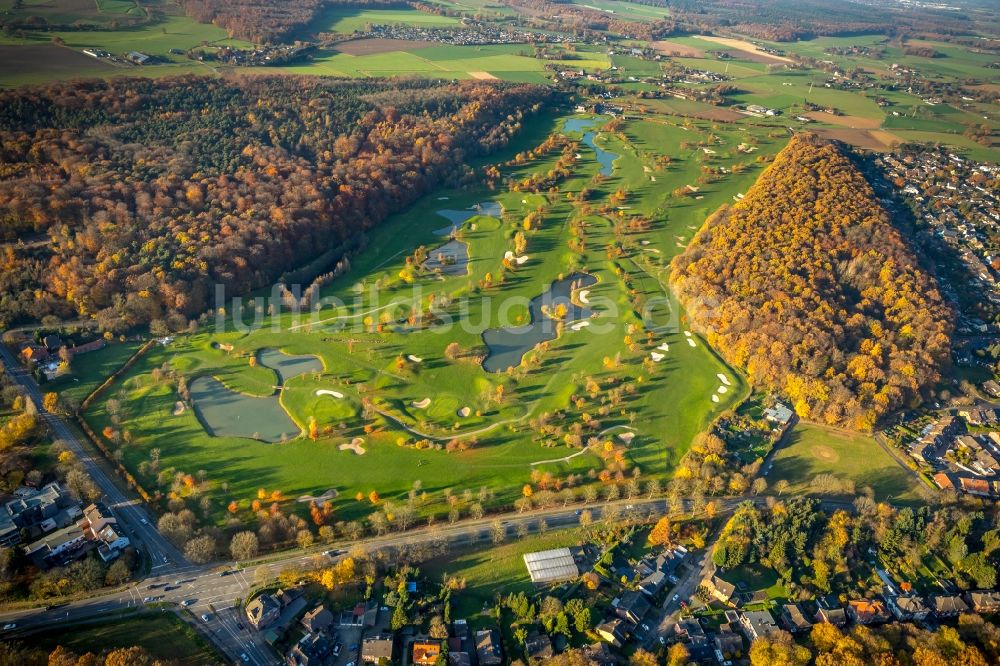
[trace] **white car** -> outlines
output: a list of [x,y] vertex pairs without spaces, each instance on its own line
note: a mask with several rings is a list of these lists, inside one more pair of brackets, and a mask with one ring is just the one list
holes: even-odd
[[240,657],[243,662],[248,663],[249,663],[250,659],[249,656],[245,653],[241,653]]
[[7,623],[3,625],[3,630],[6,631],[15,629],[17,627],[17,623]]
[[210,616],[207,614],[202,614],[201,617],[202,621],[206,622],[206,623],[210,621]]
[[674,594],[671,600],[671,602],[675,603],[677,602],[679,598],[679,594]]
[[193,599],[186,599],[181,602],[182,607],[188,607],[192,605],[193,605],[194,601]]

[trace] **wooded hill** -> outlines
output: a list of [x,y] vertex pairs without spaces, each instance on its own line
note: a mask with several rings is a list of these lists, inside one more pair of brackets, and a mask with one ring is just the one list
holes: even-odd
[[337,80],[281,76],[216,79],[189,76],[169,79],[125,79],[62,84],[0,93],[0,238],[36,241],[0,248],[0,326],[48,317],[95,317],[104,330],[120,331],[159,320],[176,330],[210,306],[215,284],[225,285],[229,297],[273,283],[280,275],[347,241],[355,242],[366,230],[444,182],[459,184],[472,175],[464,159],[505,145],[525,114],[538,110],[554,94],[545,87],[477,82],[447,84],[425,80]]
[[843,147],[800,134],[791,141],[740,202],[715,213],[672,265],[671,282],[695,329],[703,333],[728,362],[745,370],[754,385],[788,395],[800,416],[861,430],[871,430],[882,416],[920,399],[922,392],[937,381],[950,356],[950,312],[942,300],[934,280],[921,267]]

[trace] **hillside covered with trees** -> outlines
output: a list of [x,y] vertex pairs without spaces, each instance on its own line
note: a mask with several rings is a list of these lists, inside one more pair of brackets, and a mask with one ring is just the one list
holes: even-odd
[[946,307],[932,277],[923,270],[843,147],[801,134],[791,141],[740,202],[716,212],[672,265],[671,283],[696,328],[732,364],[745,369],[754,385],[787,394],[800,416],[862,430],[871,430],[881,417],[920,398],[923,391],[938,380],[941,368],[949,360],[951,326]]
[[539,110],[552,94],[539,86],[479,82],[448,84],[425,80],[339,80],[289,77],[193,78],[131,79],[69,83],[0,93],[0,238],[33,241],[0,248],[0,326],[47,318],[95,317],[103,330],[120,331],[155,321],[177,331],[209,306],[215,284],[222,284],[230,297],[271,283],[285,272],[345,243],[358,246],[366,230],[441,183],[459,184],[473,174],[464,159],[505,145],[526,114]]

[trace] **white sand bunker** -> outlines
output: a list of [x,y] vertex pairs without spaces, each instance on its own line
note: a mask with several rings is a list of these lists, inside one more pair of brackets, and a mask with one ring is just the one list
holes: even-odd
[[317,496],[309,495],[303,495],[297,498],[297,502],[302,503],[316,502],[321,503],[332,500],[337,498],[339,494],[336,489],[329,489]]
[[325,396],[323,395],[331,396],[338,399],[342,399],[344,396],[343,394],[337,391],[325,389],[318,389],[315,391],[315,395],[320,396]]
[[687,341],[690,347],[696,347],[696,344],[693,338],[688,338]]
[[716,394],[712,394],[712,401],[716,403],[720,402],[720,399],[718,395]]
[[181,415],[185,410],[186,408],[183,402],[177,401],[175,404],[172,414],[175,416]]
[[571,325],[571,330],[578,331],[590,325],[590,321],[580,321]]
[[727,393],[728,389],[727,387],[723,386],[719,386],[716,393],[723,394]]
[[421,358],[411,354],[406,357],[412,362],[416,363],[420,363],[424,360]]
[[684,333],[685,337],[689,337],[688,338],[692,337],[692,333],[689,331],[685,330]]
[[457,413],[460,417],[465,418],[469,417],[471,413],[471,409],[468,406],[460,408]]
[[589,297],[590,289],[583,289],[578,292],[578,298],[581,303],[585,304],[589,304]]
[[655,352],[651,352],[650,356],[654,362],[659,362],[665,358],[665,355],[654,351]]
[[521,255],[523,256],[516,257],[515,261],[517,265],[522,265],[526,263],[529,259],[529,255]]
[[669,351],[669,344],[667,343],[663,343],[659,345],[656,348],[662,351],[667,352]]
[[659,254],[661,253],[660,249],[654,248],[642,248],[644,252],[645,251],[653,253]]
[[650,245],[650,241],[648,240],[643,240],[639,242],[641,243],[640,244],[644,246]]
[[342,451],[348,450],[352,451],[357,455],[363,455],[367,452],[363,445],[365,440],[359,437],[355,437],[350,443],[343,443],[338,446],[338,449]]
[[431,402],[431,398],[425,398],[419,401],[412,401],[411,406],[416,408],[423,409],[429,406]]
[[730,381],[726,375],[722,373],[718,373],[717,376],[722,383],[727,386],[728,386],[732,385]]
[[632,432],[625,432],[617,434],[617,438],[626,444],[630,444],[636,435],[636,433]]

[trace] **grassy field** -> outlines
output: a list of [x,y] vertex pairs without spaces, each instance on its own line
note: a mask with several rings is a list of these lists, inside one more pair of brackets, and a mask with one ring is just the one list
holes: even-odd
[[141,343],[133,341],[122,343],[115,342],[100,350],[80,355],[73,359],[70,373],[51,382],[44,387],[45,390],[55,390],[64,396],[78,401],[83,399],[103,381],[103,377],[109,376],[125,363],[130,356],[137,351]]
[[492,605],[497,595],[506,595],[523,591],[530,595],[537,589],[531,582],[523,558],[525,553],[578,545],[582,539],[581,531],[576,528],[551,531],[489,548],[455,553],[424,563],[422,571],[430,580],[440,581],[445,575],[465,580],[465,587],[452,596],[452,617],[467,618],[474,627],[480,626],[476,619],[485,605]]
[[369,25],[405,25],[417,27],[446,27],[458,25],[460,21],[455,17],[441,16],[413,9],[373,9],[349,7],[327,7],[309,26],[308,32],[314,33],[325,32],[340,34],[365,31]]
[[878,499],[899,502],[914,502],[920,499],[920,483],[909,471],[904,469],[869,436],[832,429],[812,424],[799,423],[774,453],[772,470],[766,477],[772,490],[779,480],[789,481],[789,492],[810,494],[809,482],[818,474],[831,474],[839,478],[853,480],[858,490],[866,486],[872,487]]
[[165,613],[156,615],[148,615],[120,621],[74,627],[63,627],[31,636],[30,644],[50,651],[60,645],[80,654],[87,652],[99,653],[104,650],[136,646],[143,647],[156,658],[192,665],[220,664],[224,663],[203,638],[172,614]]
[[[453,78],[467,78],[484,73],[500,79],[525,82],[544,83],[549,80],[542,61],[534,58],[529,47],[522,45],[493,45],[473,46],[439,45],[406,51],[396,51],[357,56],[332,50],[320,50],[311,61],[280,68],[280,72],[289,73],[356,77],[413,74],[427,76]],[[591,71],[603,70],[610,66],[607,55],[596,53],[583,53],[579,60],[572,60],[572,66]]]
[[[153,448],[160,449],[161,468],[207,473],[217,516],[231,499],[245,506],[260,487],[281,490],[288,498],[335,488],[342,494],[338,510],[345,519],[364,514],[371,507],[348,498],[375,489],[385,498],[403,498],[418,478],[430,497],[423,511],[444,511],[444,492],[492,488],[497,502],[511,503],[536,469],[557,475],[598,473],[603,464],[595,454],[566,448],[560,436],[539,437],[528,423],[544,414],[559,414],[567,422],[597,415],[603,429],[633,426],[637,435],[628,448],[628,459],[648,477],[669,474],[694,437],[718,412],[739,400],[747,388],[700,340],[683,336],[683,314],[666,299],[666,266],[709,212],[754,181],[758,165],[703,186],[697,198],[672,198],[671,189],[697,181],[706,153],[683,142],[713,137],[718,165],[750,160],[731,149],[740,141],[757,141],[762,152],[777,151],[784,143],[760,138],[740,127],[712,132],[709,124],[681,126],[651,120],[630,122],[621,134],[601,133],[598,145],[618,156],[613,175],[597,185],[591,197],[603,198],[619,187],[628,192],[623,208],[658,220],[648,231],[633,234],[635,249],[612,261],[603,249],[614,240],[610,219],[592,213],[586,217],[588,250],[579,256],[568,249],[569,220],[580,214],[573,202],[517,192],[438,191],[383,224],[371,236],[369,250],[353,259],[352,273],[325,288],[324,295],[352,306],[324,308],[317,316],[324,324],[296,325],[288,314],[265,322],[263,329],[249,333],[209,330],[180,338],[168,348],[157,347],[107,393],[124,404],[121,428],[128,430],[134,443],[123,448],[124,461],[148,485],[155,488],[156,478],[139,470]],[[276,379],[268,368],[249,366],[247,357],[266,347],[320,357],[325,371],[288,380],[279,401],[300,429],[307,429],[310,419],[333,431],[314,442],[302,436],[277,445],[238,437],[209,437],[192,409],[175,415],[176,388],[153,377],[154,369],[167,366],[188,379],[210,374],[230,389],[247,395],[268,396]],[[590,329],[567,330],[542,357],[541,365],[517,372],[516,377],[486,373],[472,361],[447,361],[443,350],[452,341],[469,350],[482,344],[480,330],[497,325],[504,310],[514,325],[526,323],[526,303],[556,278],[579,269],[597,277],[589,298],[602,317]],[[502,204],[503,220],[480,215],[467,221],[462,233],[471,257],[469,276],[417,279],[421,291],[466,300],[471,328],[457,326],[445,331],[369,330],[392,300],[413,303],[413,287],[398,277],[406,258],[419,244],[431,249],[443,241],[433,233],[447,224],[439,209],[461,210],[484,200]],[[488,273],[501,274],[500,261],[524,215],[548,204],[540,229],[527,233],[526,263],[508,276],[504,286],[480,294],[478,284]],[[627,275],[633,292],[663,306],[651,314],[654,324],[668,326],[630,353],[623,343],[629,326],[643,326],[621,281]],[[587,378],[631,383],[636,389],[614,410],[586,395]],[[591,150],[582,147],[574,176],[561,185],[565,193],[593,186],[598,166]],[[452,453],[413,446],[425,435],[442,446],[455,437],[479,440],[469,451]],[[112,423],[103,400],[86,415],[98,432]],[[521,176],[551,168],[555,154],[512,169]],[[671,349],[653,371],[640,362],[660,343]],[[338,447],[356,436],[364,440],[367,453],[359,456]],[[359,419],[365,399],[388,416]],[[732,388],[713,403],[721,372],[731,379]],[[511,397],[498,404],[489,398],[502,382]],[[610,370],[602,360],[621,354],[621,366]],[[657,154],[673,155],[668,169],[656,163]],[[342,399],[315,394],[320,389],[340,391]],[[231,354],[217,348],[217,343],[232,344]],[[414,404],[430,398],[426,409]]]

